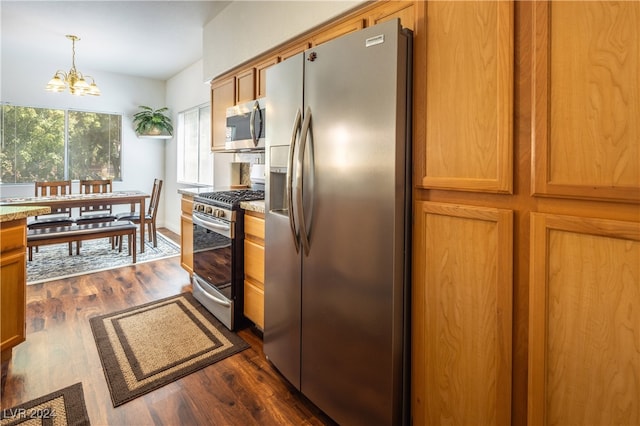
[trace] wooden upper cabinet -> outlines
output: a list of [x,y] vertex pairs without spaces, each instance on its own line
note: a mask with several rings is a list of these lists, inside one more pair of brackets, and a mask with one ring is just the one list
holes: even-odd
[[266,71],[269,67],[278,63],[278,57],[274,56],[260,63],[255,66],[256,72],[256,98],[261,98],[266,96]]
[[640,357],[638,352],[640,337],[640,223],[540,213],[531,213],[531,250],[529,328],[529,368],[528,425],[640,425],[640,386]]
[[297,54],[302,52],[311,47],[311,44],[307,41],[303,41],[305,42],[295,44],[283,50],[278,53],[278,57],[280,61],[283,61],[290,57],[294,56]]
[[444,2],[435,1],[426,3],[426,46],[415,45],[426,58],[426,71],[417,76],[423,79],[425,100],[420,99],[415,114],[423,114],[418,120],[426,127],[415,130],[416,135],[424,134],[424,144],[415,151],[419,186],[426,188],[503,193],[511,193],[513,186],[513,147],[512,126],[513,104],[513,47],[514,39],[513,16],[513,3],[509,1],[473,2]]
[[600,1],[568,2],[534,2],[533,55],[534,95],[532,106],[535,121],[533,166],[533,194],[540,195],[638,202],[640,198],[640,3]]
[[226,137],[226,109],[235,104],[235,92],[236,86],[235,77],[230,77],[225,79],[212,82],[211,89],[211,151],[224,150]]
[[403,27],[413,30],[416,28],[415,21],[414,1],[389,1],[391,2],[386,2],[382,5],[374,10],[372,14],[368,16],[368,26],[372,26],[395,18],[400,18],[400,22]]
[[236,104],[250,101],[256,99],[255,92],[255,80],[256,72],[255,68],[250,68],[235,75],[235,81],[236,86],[235,95],[235,102]]
[[364,28],[365,25],[365,21],[362,17],[357,19],[350,20],[343,23],[330,28],[317,34],[312,37],[312,45],[316,46],[346,34],[357,31]]

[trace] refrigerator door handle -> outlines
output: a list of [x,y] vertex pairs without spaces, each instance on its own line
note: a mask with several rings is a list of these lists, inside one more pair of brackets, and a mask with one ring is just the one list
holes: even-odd
[[[304,156],[307,146],[307,141],[309,133],[311,129],[311,108],[307,107],[301,131],[300,144],[297,157],[296,196],[297,210],[300,216],[298,220],[300,232],[299,233],[305,255],[309,254],[310,248],[309,235],[307,231],[307,227],[305,221],[305,216],[302,192],[304,168],[303,169]],[[310,215],[312,212],[313,208],[311,208]],[[313,168],[313,161],[311,161],[312,166]]]
[[296,222],[293,209],[293,170],[297,136],[300,130],[302,117],[301,115],[301,111],[298,107],[294,123],[291,137],[287,170],[286,179],[286,190],[287,204],[289,207],[289,212],[288,216],[293,239],[297,254],[300,250],[299,233],[296,227]]

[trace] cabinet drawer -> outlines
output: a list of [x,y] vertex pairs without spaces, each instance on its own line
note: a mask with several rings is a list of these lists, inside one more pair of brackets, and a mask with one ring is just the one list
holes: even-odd
[[245,215],[245,234],[253,236],[258,238],[264,240],[265,232],[265,223],[264,219],[255,216]]
[[181,200],[181,210],[183,213],[191,215],[193,207],[193,199],[194,198],[182,196],[184,197]]
[[264,283],[264,247],[249,240],[244,240],[244,262],[245,276],[261,283]]
[[25,223],[21,223],[21,224],[13,226],[14,225],[4,225],[0,233],[0,252],[4,253],[9,251],[16,250],[24,249],[26,245],[26,232]]
[[264,291],[256,286],[254,282],[245,280],[244,283],[244,315],[256,324],[259,328],[264,329]]

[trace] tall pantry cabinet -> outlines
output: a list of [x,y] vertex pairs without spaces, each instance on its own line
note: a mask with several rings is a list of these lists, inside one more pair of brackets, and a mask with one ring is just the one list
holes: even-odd
[[640,424],[640,138],[640,2],[520,2],[415,2],[416,24],[414,55],[414,202],[412,306],[412,424],[530,424]]

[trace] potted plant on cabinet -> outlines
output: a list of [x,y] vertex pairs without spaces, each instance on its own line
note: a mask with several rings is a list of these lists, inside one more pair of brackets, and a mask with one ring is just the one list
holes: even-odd
[[146,106],[140,106],[140,111],[133,115],[133,119],[135,130],[138,136],[170,137],[173,131],[173,127],[171,122],[171,118],[164,113],[169,109],[166,107],[156,109]]

